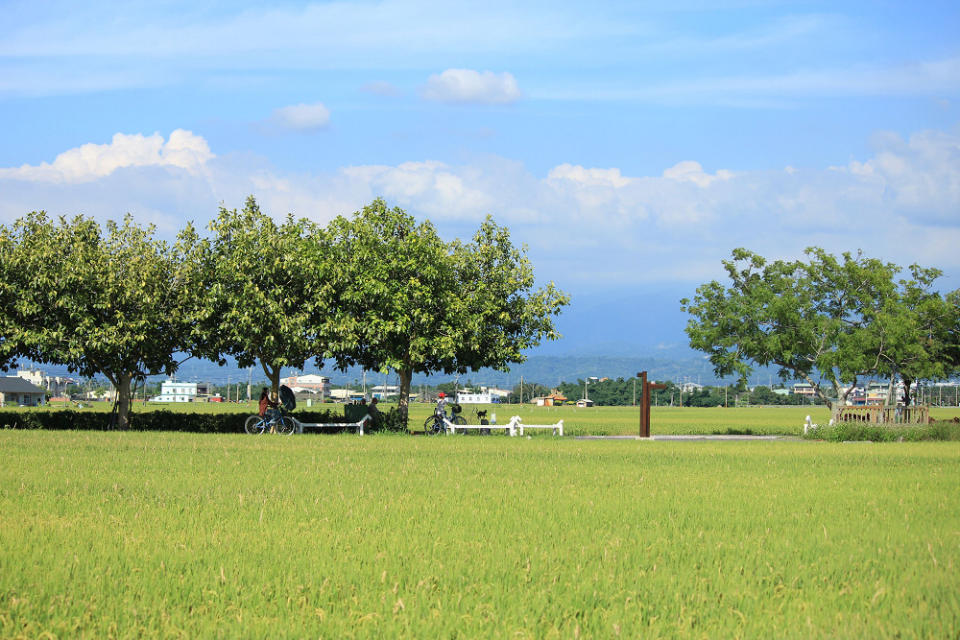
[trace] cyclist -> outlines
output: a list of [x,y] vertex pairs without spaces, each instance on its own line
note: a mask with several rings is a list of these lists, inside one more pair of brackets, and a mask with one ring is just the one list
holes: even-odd
[[271,420],[276,414],[276,409],[279,405],[279,402],[271,397],[267,387],[264,387],[259,400],[259,415],[266,420]]
[[435,409],[435,415],[442,420],[446,419],[446,414],[445,410],[447,402],[446,399],[446,394],[443,392],[439,392],[437,405]]

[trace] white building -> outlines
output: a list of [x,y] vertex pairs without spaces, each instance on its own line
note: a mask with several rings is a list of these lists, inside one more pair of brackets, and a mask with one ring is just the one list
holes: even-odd
[[395,385],[377,385],[370,388],[370,393],[371,397],[375,397],[381,400],[385,399],[389,397],[399,395],[399,386]]
[[493,402],[492,394],[488,391],[480,393],[469,393],[461,391],[457,391],[457,404],[489,404]]
[[795,383],[792,388],[792,394],[799,395],[811,397],[816,396],[814,387],[810,384],[806,383]]
[[288,386],[296,393],[313,393],[319,395],[321,400],[330,395],[330,378],[324,376],[313,374],[293,376],[280,379],[280,384]]
[[151,402],[191,402],[195,400],[197,395],[197,383],[166,381],[161,384],[161,395],[149,398]]

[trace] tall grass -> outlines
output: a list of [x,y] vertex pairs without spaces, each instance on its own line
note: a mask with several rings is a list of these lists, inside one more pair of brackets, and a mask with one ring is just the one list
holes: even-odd
[[821,443],[689,443],[488,438],[438,438],[348,435],[298,438],[187,434],[5,431],[0,440],[0,637],[122,637],[676,637],[954,637],[960,628],[958,471],[960,444],[922,443],[894,447]]

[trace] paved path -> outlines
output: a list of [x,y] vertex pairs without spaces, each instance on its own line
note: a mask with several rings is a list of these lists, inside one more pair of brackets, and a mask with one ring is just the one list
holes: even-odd
[[574,439],[585,440],[627,440],[650,441],[800,441],[799,437],[787,435],[742,435],[720,434],[693,434],[689,435],[653,435],[649,438],[641,438],[637,436],[627,436],[623,435],[607,436],[600,435],[592,436],[575,436]]

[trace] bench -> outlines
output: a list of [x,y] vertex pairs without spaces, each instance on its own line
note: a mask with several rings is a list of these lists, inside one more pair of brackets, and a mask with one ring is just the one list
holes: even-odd
[[523,436],[526,429],[551,429],[554,435],[563,436],[563,420],[560,420],[558,423],[550,425],[545,425],[523,424],[522,420],[520,416],[513,416],[511,419],[511,424],[513,424],[519,436]]
[[352,427],[356,429],[358,435],[364,435],[364,424],[373,419],[367,414],[360,420],[356,422],[338,423],[308,423],[302,422],[291,416],[295,423],[297,429],[297,433],[302,434],[305,428],[314,428],[318,429],[327,428],[347,428]]
[[446,419],[444,421],[446,428],[450,434],[455,434],[457,430],[478,429],[505,429],[510,436],[516,436],[513,420],[506,424],[479,424],[475,425],[469,424],[463,424],[457,425]]

